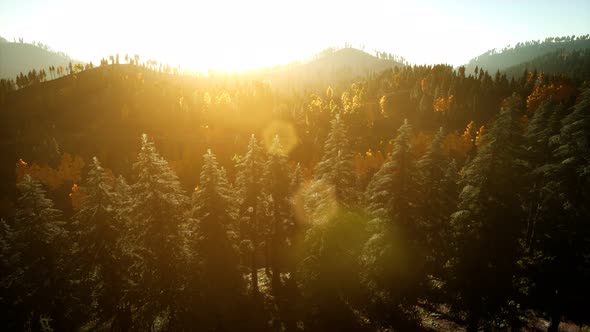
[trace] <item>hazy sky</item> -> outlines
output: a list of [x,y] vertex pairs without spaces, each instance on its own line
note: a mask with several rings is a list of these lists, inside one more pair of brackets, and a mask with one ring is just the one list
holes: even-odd
[[445,63],[459,65],[491,48],[498,48],[521,41],[543,39],[550,36],[579,35],[590,33],[590,0],[483,1],[471,0],[441,1],[430,0],[416,1],[380,1],[364,0],[350,1],[288,0],[251,0],[181,1],[177,0],[141,1],[108,0],[98,1],[71,0],[0,0],[0,35],[8,39],[23,37],[26,42],[39,41],[80,60],[97,62],[101,58],[116,53],[139,54],[142,59],[150,58],[189,68],[241,69],[285,63],[292,60],[306,58],[326,47],[342,45],[347,41],[357,47],[364,43],[366,51],[377,49],[403,56],[412,63]]

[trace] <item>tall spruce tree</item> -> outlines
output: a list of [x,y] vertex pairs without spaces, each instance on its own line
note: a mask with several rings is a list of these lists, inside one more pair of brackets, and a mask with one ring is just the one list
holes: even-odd
[[167,162],[158,153],[153,142],[144,134],[141,140],[141,150],[133,167],[137,175],[137,180],[131,188],[132,201],[131,210],[132,232],[136,244],[134,248],[137,259],[133,262],[134,281],[136,286],[134,292],[138,316],[136,322],[146,328],[154,325],[156,320],[174,326],[176,309],[175,301],[181,286],[179,282],[179,269],[183,261],[183,237],[181,231],[181,226],[186,220],[188,199],[184,194],[177,177],[170,168]]
[[237,303],[240,298],[242,287],[242,276],[239,269],[239,259],[236,242],[237,238],[237,231],[236,218],[237,212],[234,194],[225,175],[225,171],[218,166],[216,156],[209,150],[204,156],[204,163],[201,170],[198,190],[193,195],[192,201],[193,209],[192,215],[194,224],[191,246],[195,256],[196,270],[202,274],[201,286],[193,283],[192,287],[198,287],[202,289],[190,289],[202,293],[204,306],[198,309],[208,312],[198,314],[207,319],[200,323],[204,330],[217,328],[228,329],[234,320],[237,312]]
[[441,268],[445,258],[445,245],[449,232],[448,225],[450,214],[455,211],[456,205],[458,172],[455,161],[450,162],[442,149],[442,145],[445,135],[443,128],[440,128],[424,155],[417,161],[417,169],[419,197],[418,201],[420,236],[422,245],[427,252],[427,256],[430,274]]
[[[118,205],[122,199],[113,189],[115,179],[109,176],[96,157],[94,157],[83,187],[85,198],[80,209],[73,217],[73,225],[77,239],[76,264],[82,275],[83,282],[88,288],[92,319],[97,320],[97,325],[122,323],[126,310],[124,295],[126,289],[125,285],[128,279],[127,271],[129,261],[125,254],[121,242],[126,240],[127,230],[123,227],[127,225],[119,218]],[[111,328],[129,329],[129,326],[111,326]]]
[[[551,151],[547,163],[538,167],[533,173],[542,177],[539,210],[536,214],[534,232],[529,232],[529,253],[533,264],[530,270],[530,277],[534,286],[532,294],[540,308],[548,313],[551,320],[549,331],[557,331],[562,316],[583,323],[588,323],[588,317],[584,307],[586,299],[590,296],[590,288],[587,283],[590,278],[590,214],[590,137],[590,89],[586,88],[581,93],[573,110],[562,120],[559,133],[548,139],[547,134],[539,136],[541,141],[537,156],[541,158],[540,153],[546,157],[547,145]],[[551,116],[546,126],[551,134]],[[554,106],[553,114],[559,114],[559,106]],[[536,111],[543,111],[544,105]]]
[[252,292],[254,296],[258,296],[258,261],[259,249],[263,243],[268,231],[265,217],[268,206],[268,202],[263,191],[264,159],[264,152],[263,147],[259,145],[254,135],[252,135],[249,142],[247,152],[237,165],[236,187],[238,199],[240,222],[240,231],[241,247],[248,257],[246,259],[249,263],[250,267]]
[[424,259],[422,251],[419,222],[417,216],[418,192],[415,159],[412,153],[410,141],[412,133],[412,126],[406,120],[398,130],[398,134],[393,144],[393,152],[370,181],[366,191],[367,209],[372,219],[373,235],[366,244],[363,256],[365,267],[365,279],[373,295],[373,301],[381,304],[376,306],[376,319],[381,319],[394,324],[401,323],[394,308],[400,305],[410,309],[416,301],[420,291],[424,286],[425,275],[423,271]]
[[54,203],[46,197],[45,191],[39,182],[27,174],[17,185],[20,192],[13,227],[4,227],[8,250],[5,254],[9,260],[8,273],[2,276],[2,285],[10,290],[8,294],[13,303],[7,314],[4,329],[40,331],[44,329],[68,329],[66,307],[67,295],[63,293],[68,287],[65,255],[68,249],[67,233],[64,227],[65,223],[60,220],[62,212],[54,208]]
[[340,118],[340,114],[336,114],[334,119],[331,122],[331,128],[324,146],[324,153],[322,159],[316,167],[314,176],[316,181],[323,181],[327,184],[333,187],[335,197],[338,203],[346,207],[351,207],[358,202],[358,194],[356,191],[356,175],[353,165],[353,155],[347,135],[347,128],[344,120]]
[[268,259],[272,270],[272,290],[276,293],[282,285],[281,281],[280,274],[284,269],[284,258],[286,246],[289,242],[289,234],[294,225],[291,212],[290,189],[289,187],[290,181],[289,167],[287,163],[287,158],[277,134],[274,139],[268,152],[268,158],[264,167],[264,190],[269,198],[270,233],[267,242],[270,246],[269,255]]
[[468,331],[476,331],[482,318],[488,326],[495,323],[504,324],[518,324],[513,319],[514,300],[516,295],[513,281],[517,268],[519,254],[519,240],[524,228],[522,200],[522,181],[525,174],[522,145],[523,138],[522,127],[522,101],[517,97],[512,97],[505,100],[501,110],[491,128],[484,135],[476,156],[463,170],[460,184],[463,188],[459,198],[458,210],[451,217],[453,249],[453,258],[449,265],[451,269],[447,281],[450,292],[457,295],[455,306],[468,312]]

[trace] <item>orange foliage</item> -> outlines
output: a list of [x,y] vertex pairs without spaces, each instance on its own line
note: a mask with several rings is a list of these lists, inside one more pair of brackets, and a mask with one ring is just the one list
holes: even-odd
[[534,112],[542,102],[550,98],[555,102],[560,103],[558,102],[566,101],[572,97],[575,93],[575,87],[568,83],[563,80],[557,80],[546,84],[540,83],[536,84],[531,94],[527,97],[526,106],[528,113]]
[[29,164],[21,159],[15,164],[15,170],[17,182],[19,182],[23,179],[24,175],[28,174],[35,178],[52,190],[55,190],[62,186],[63,182],[79,182],[81,179],[81,171],[85,164],[80,156],[73,156],[67,153],[64,153],[57,169],[51,167],[45,164],[43,165],[39,165],[35,163]]
[[476,144],[479,139],[483,133],[483,126],[480,127],[478,131],[477,127],[475,126],[475,122],[471,121],[467,126],[464,131],[463,134],[463,139],[471,144]]
[[354,163],[357,175],[361,176],[365,175],[369,171],[377,171],[381,166],[385,160],[380,150],[374,153],[369,149],[364,156],[359,153],[355,154]]
[[433,103],[433,107],[436,112],[447,112],[451,107],[453,103],[454,98],[453,95],[451,95],[447,97],[439,97],[435,99]]
[[84,203],[85,199],[87,198],[87,194],[84,192],[83,188],[81,188],[75,183],[74,183],[71,188],[69,195],[71,202],[73,210],[76,211],[80,210],[80,209]]

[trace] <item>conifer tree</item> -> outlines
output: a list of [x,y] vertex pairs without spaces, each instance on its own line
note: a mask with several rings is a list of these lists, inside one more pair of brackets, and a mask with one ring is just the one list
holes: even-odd
[[526,205],[526,214],[527,228],[523,245],[525,250],[530,251],[532,243],[532,239],[535,235],[535,229],[537,224],[543,217],[542,209],[543,209],[544,194],[548,194],[543,189],[547,182],[547,178],[544,170],[553,162],[552,153],[555,144],[550,143],[552,137],[557,139],[561,125],[560,121],[564,116],[564,111],[562,106],[547,100],[537,108],[528,124],[524,141],[528,165],[527,180],[530,183]]
[[394,145],[392,154],[373,177],[368,185],[366,197],[368,205],[368,212],[375,217],[385,220],[390,220],[400,224],[414,227],[417,225],[412,225],[410,219],[415,213],[415,207],[417,203],[417,178],[414,158],[412,154],[410,140],[412,133],[412,128],[406,119],[404,123],[398,130],[398,135],[394,141]]
[[178,270],[183,261],[183,237],[181,231],[181,226],[186,220],[187,199],[182,190],[177,177],[170,168],[168,164],[158,153],[153,142],[144,134],[141,141],[141,150],[133,167],[137,175],[137,181],[131,188],[132,199],[131,212],[132,232],[135,243],[135,256],[141,258],[133,262],[132,270],[135,275],[136,288],[134,293],[136,297],[139,317],[138,323],[151,326],[156,318],[162,315],[166,317],[159,317],[170,324],[174,324],[176,311],[175,302],[180,287]]
[[444,244],[449,233],[447,227],[450,215],[456,207],[456,199],[458,195],[456,183],[458,179],[458,173],[455,162],[448,161],[442,149],[442,143],[445,137],[444,130],[440,128],[427,151],[417,162],[417,170],[419,194],[418,207],[420,234],[422,246],[428,250],[427,257],[430,267],[430,273],[434,273],[433,268],[441,267],[444,259]]
[[127,234],[119,214],[119,202],[123,199],[113,190],[114,178],[110,178],[94,156],[83,188],[86,195],[80,210],[73,217],[73,225],[75,229],[78,241],[76,254],[77,267],[81,271],[83,281],[88,284],[89,297],[92,304],[91,309],[93,316],[100,324],[108,322],[123,313],[125,284],[128,279],[127,273],[128,261],[121,242],[127,240],[123,237]]
[[8,250],[5,254],[9,261],[8,273],[2,276],[2,285],[8,288],[13,298],[12,316],[10,320],[16,325],[12,326],[16,331],[30,329],[34,331],[40,331],[43,327],[66,328],[66,295],[62,293],[67,288],[65,256],[68,246],[66,241],[67,233],[64,227],[64,222],[60,220],[61,212],[54,208],[54,203],[46,197],[45,192],[40,183],[27,174],[17,185],[20,192],[13,228],[4,227]]
[[323,181],[327,184],[334,187],[334,194],[338,203],[346,207],[350,207],[358,201],[358,195],[356,191],[356,174],[353,167],[353,155],[347,135],[347,128],[344,120],[337,114],[331,122],[331,128],[324,146],[324,153],[322,159],[316,167],[314,176],[316,181]]
[[237,249],[236,201],[223,169],[218,166],[216,156],[209,150],[204,156],[204,163],[201,170],[198,190],[193,195],[192,201],[193,209],[192,215],[194,224],[193,236],[191,242],[192,251],[197,255],[194,260],[198,273],[202,274],[202,289],[192,289],[202,293],[208,307],[201,310],[208,310],[212,325],[224,326],[230,323],[235,312],[235,305],[241,293],[242,279],[239,269],[239,261]]
[[283,269],[283,258],[286,246],[289,242],[289,234],[293,227],[289,186],[290,182],[289,168],[287,162],[287,157],[277,135],[274,139],[268,153],[268,158],[265,164],[264,171],[264,176],[265,192],[269,197],[269,205],[270,231],[268,242],[270,245],[269,251],[270,257],[268,257],[272,273],[272,286],[273,292],[277,292],[281,286],[280,274]]
[[[588,278],[590,274],[590,227],[588,223],[590,219],[590,142],[590,89],[586,88],[580,95],[578,101],[569,115],[562,119],[559,133],[548,139],[551,152],[547,163],[538,167],[533,174],[540,174],[543,178],[540,197],[541,199],[534,232],[529,233],[529,255],[532,259],[532,264],[530,277],[533,285],[533,295],[542,309],[548,312],[551,320],[549,331],[557,331],[562,315],[581,323],[588,323],[588,318],[583,306],[590,293],[588,286]],[[543,144],[547,135],[539,135]],[[544,153],[546,149],[539,149],[539,153]],[[543,105],[536,111],[542,111]],[[558,115],[560,110],[554,110]]]
[[513,278],[517,270],[517,262],[519,255],[519,239],[524,228],[523,209],[521,203],[522,181],[524,174],[523,162],[521,117],[522,101],[517,97],[512,97],[505,100],[502,108],[490,130],[485,133],[476,156],[463,170],[460,184],[463,188],[459,198],[458,209],[451,218],[453,253],[447,285],[450,292],[457,295],[457,307],[468,312],[468,331],[476,331],[481,318],[488,325],[508,319],[508,324],[518,324],[512,318],[514,308],[510,305],[516,294],[513,285]]
[[417,214],[418,193],[415,161],[411,151],[410,139],[412,134],[411,126],[407,120],[398,130],[398,134],[394,142],[393,152],[373,177],[368,185],[366,194],[369,214],[373,219],[372,224],[374,234],[367,243],[363,255],[363,259],[365,266],[365,278],[373,297],[373,301],[382,304],[376,314],[388,322],[397,321],[399,317],[390,316],[395,312],[394,308],[401,304],[404,308],[411,308],[417,299],[419,293],[424,287],[423,256]]
[[265,219],[267,207],[268,203],[263,191],[264,154],[264,150],[258,143],[253,134],[248,144],[248,150],[244,157],[241,159],[236,167],[238,171],[236,178],[236,187],[238,196],[238,200],[240,220],[240,230],[241,246],[247,252],[250,265],[252,293],[255,297],[258,293],[258,263],[257,259],[260,247],[268,231],[266,226]]

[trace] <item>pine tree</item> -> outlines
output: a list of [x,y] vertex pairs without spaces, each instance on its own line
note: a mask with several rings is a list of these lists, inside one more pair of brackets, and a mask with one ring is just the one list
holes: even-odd
[[527,218],[527,228],[523,245],[525,250],[531,252],[532,240],[535,235],[535,229],[537,224],[543,217],[543,195],[547,193],[542,189],[548,181],[544,171],[552,161],[552,145],[550,142],[552,137],[557,137],[561,126],[560,120],[564,117],[563,108],[549,100],[544,102],[537,108],[528,124],[524,141],[528,166],[527,181],[530,183],[526,208]]
[[140,258],[133,262],[132,270],[135,275],[136,289],[134,293],[136,297],[139,317],[138,323],[150,326],[159,315],[166,315],[162,319],[170,324],[174,324],[176,308],[174,303],[180,288],[178,271],[184,259],[183,254],[183,237],[181,231],[181,225],[185,222],[188,199],[184,195],[177,177],[170,168],[168,164],[158,153],[153,142],[144,134],[142,138],[141,150],[133,167],[137,175],[137,181],[131,188],[132,201],[131,210],[131,219],[133,227],[131,231],[135,238],[135,256]]
[[9,258],[9,273],[2,276],[2,286],[9,288],[13,297],[13,316],[11,320],[16,324],[13,328],[17,330],[23,330],[29,328],[34,331],[40,331],[45,322],[56,328],[66,328],[65,315],[66,298],[62,291],[66,290],[66,271],[65,256],[68,246],[66,241],[67,233],[64,227],[64,222],[60,220],[61,211],[55,209],[52,201],[46,197],[45,192],[40,183],[27,174],[17,186],[21,194],[18,199],[13,228],[5,227],[6,237],[10,249],[6,254]]
[[430,266],[428,272],[432,273],[442,267],[444,258],[446,238],[449,234],[448,226],[449,217],[456,207],[456,199],[458,195],[456,183],[458,179],[458,173],[455,162],[448,161],[442,149],[442,143],[445,137],[444,130],[440,128],[427,151],[417,162],[417,172],[419,188],[419,199],[418,203],[420,235],[422,246],[428,251],[427,256]]
[[345,122],[337,114],[331,122],[331,129],[324,146],[324,153],[322,159],[315,168],[315,181],[323,181],[327,184],[334,187],[334,192],[337,202],[345,207],[352,207],[358,200],[358,195],[356,191],[356,175],[353,165],[353,155],[347,135],[347,130]]
[[287,162],[287,157],[277,135],[274,139],[269,151],[269,155],[264,167],[264,190],[269,198],[270,233],[267,242],[270,246],[268,252],[270,257],[267,256],[272,272],[272,289],[275,294],[279,290],[282,284],[280,278],[280,274],[283,270],[284,252],[289,241],[289,234],[294,225],[292,218],[289,184],[290,184],[289,168]]
[[254,296],[258,296],[258,265],[257,258],[260,247],[265,237],[268,232],[265,221],[265,217],[267,208],[267,201],[263,191],[264,153],[263,149],[257,142],[256,138],[252,135],[248,146],[248,150],[245,156],[241,159],[236,167],[238,171],[236,178],[236,183],[238,198],[240,221],[240,229],[241,247],[246,251],[249,257],[246,259],[250,264],[252,292]]
[[[590,88],[582,91],[574,108],[561,122],[561,128],[558,134],[548,139],[551,152],[547,163],[537,168],[535,174],[540,174],[543,178],[541,193],[541,199],[536,226],[529,236],[530,241],[529,252],[533,260],[530,277],[534,286],[533,294],[542,308],[550,314],[551,322],[549,330],[557,331],[562,315],[581,323],[588,323],[588,317],[583,308],[586,300],[590,294],[590,289],[587,282],[590,275],[590,227],[588,223],[590,219],[590,193],[588,189],[590,184]],[[555,114],[560,114],[559,110],[554,110]],[[539,153],[547,151],[540,148]]]
[[197,256],[194,260],[198,273],[202,274],[203,289],[193,289],[204,294],[204,304],[209,307],[201,310],[208,310],[211,324],[225,326],[231,323],[236,308],[230,305],[240,299],[242,284],[242,277],[239,270],[239,261],[236,243],[237,235],[236,219],[237,215],[236,200],[227,180],[224,170],[219,168],[215,155],[209,150],[204,156],[204,163],[201,170],[198,190],[194,193],[192,198],[193,210],[192,214],[194,227],[191,244],[192,250]]
[[412,133],[412,129],[407,119],[398,131],[398,135],[394,141],[393,152],[371,180],[367,188],[367,210],[373,219],[372,224],[374,234],[366,244],[362,259],[365,265],[365,279],[373,295],[373,302],[382,303],[377,314],[390,323],[400,319],[391,315],[399,304],[410,311],[424,285],[426,275],[423,273],[424,265],[417,213],[418,194],[415,161],[412,154],[410,140]]
[[406,119],[405,122],[398,130],[398,135],[395,140],[392,154],[373,177],[368,185],[366,195],[369,213],[375,217],[394,222],[409,227],[417,227],[410,220],[415,213],[415,209],[417,202],[417,177],[414,158],[412,154],[410,140],[412,133],[412,128]]
[[88,284],[89,297],[91,301],[91,312],[100,324],[110,322],[114,317],[122,314],[123,299],[127,277],[128,262],[121,244],[127,232],[119,216],[118,205],[122,198],[113,191],[113,184],[114,178],[110,178],[95,156],[91,164],[83,189],[86,195],[80,210],[73,217],[73,225],[75,229],[78,241],[76,255],[78,268],[81,272],[83,281]]
[[519,239],[524,229],[522,201],[522,180],[525,173],[523,159],[521,117],[522,101],[517,97],[511,97],[504,101],[503,106],[490,130],[485,133],[475,158],[463,170],[460,184],[463,188],[459,198],[458,210],[451,217],[453,249],[453,259],[450,263],[450,271],[447,282],[448,290],[452,293],[458,295],[456,305],[468,312],[468,330],[477,330],[480,319],[487,319],[488,326],[495,319],[510,319],[508,323],[515,324],[511,316],[513,308],[509,305],[516,295],[513,285],[513,277],[516,272],[519,253]]

